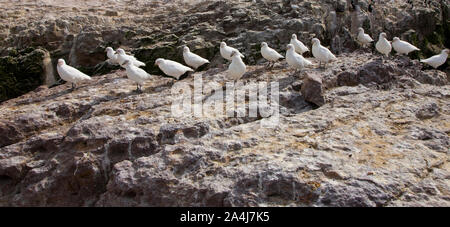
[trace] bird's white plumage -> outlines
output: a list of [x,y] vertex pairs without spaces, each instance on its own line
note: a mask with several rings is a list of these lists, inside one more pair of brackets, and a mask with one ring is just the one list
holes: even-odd
[[226,59],[231,61],[232,60],[231,55],[233,51],[236,51],[240,56],[240,57],[244,58],[244,55],[239,52],[240,51],[236,49],[227,45],[225,42],[221,42],[220,47],[220,53],[222,57]]
[[119,64],[118,59],[118,55],[111,47],[107,47],[106,49],[108,60],[109,63],[112,64]]
[[203,58],[196,54],[191,52],[187,46],[186,45],[183,49],[183,57],[186,64],[196,69],[202,65],[208,63],[210,62],[208,60]]
[[294,47],[296,52],[300,54],[302,54],[309,51],[308,47],[305,46],[302,42],[298,40],[296,34],[294,34],[291,36],[290,45],[291,43]]
[[230,65],[229,64],[228,73],[229,79],[234,80],[238,80],[244,75],[246,70],[246,66],[242,60],[241,57],[238,52],[233,52],[231,57],[232,61]]
[[377,51],[384,55],[388,56],[389,54],[392,50],[392,46],[390,42],[386,39],[386,33],[380,33],[378,43],[377,41],[375,48],[376,46]]
[[321,62],[327,63],[334,60],[337,60],[336,56],[328,49],[320,44],[320,42],[317,38],[313,38],[312,41],[313,45],[312,46],[312,50],[313,56]]
[[127,77],[131,80],[135,81],[137,84],[142,85],[143,85],[144,81],[150,79],[150,77],[152,76],[142,69],[138,67],[137,67],[129,61],[125,61],[124,64],[124,66],[126,70]]
[[91,77],[68,65],[67,65],[63,59],[59,59],[58,62],[57,67],[57,71],[61,78],[62,79],[65,81],[70,82],[74,84],[76,84],[84,80],[91,80]]
[[358,34],[357,39],[361,44],[366,45],[367,45],[374,41],[369,35],[364,33],[364,29],[360,27],[359,29],[358,27]]
[[283,58],[283,56],[273,49],[268,46],[267,43],[263,42],[261,45],[261,55],[267,60],[272,62],[276,61],[281,58]]
[[295,48],[292,44],[288,44],[287,46],[286,59],[287,63],[292,67],[298,69],[302,69],[313,64],[311,62],[303,57],[303,56],[295,52]]
[[159,59],[156,59],[155,63],[166,75],[174,77],[178,80],[180,77],[182,75],[188,71],[194,71],[194,70],[179,63],[171,60],[167,60],[162,58],[157,58]]
[[393,41],[392,42],[392,46],[397,53],[402,54],[406,54],[406,55],[413,51],[417,51],[420,50],[420,49],[409,43],[405,41],[400,40],[398,37],[394,37]]
[[119,48],[118,50],[117,48],[117,55],[118,53],[117,59],[118,63],[123,67],[123,63],[127,60],[133,63],[133,65],[138,66],[136,67],[145,66],[145,63],[142,62],[138,60],[133,56],[131,55],[127,55],[123,49]]
[[426,59],[421,60],[422,63],[425,63],[433,67],[433,68],[437,68],[442,65],[447,61],[448,55],[450,50],[448,49],[443,49],[440,54],[436,55]]

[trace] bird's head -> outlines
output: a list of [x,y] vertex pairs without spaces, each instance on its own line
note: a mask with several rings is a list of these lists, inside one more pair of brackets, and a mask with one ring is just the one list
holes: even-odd
[[445,49],[441,51],[444,53],[449,54],[450,54],[450,49]]
[[221,42],[220,45],[221,48],[226,47],[228,45],[224,42]]
[[65,60],[63,59],[58,59],[58,63],[56,63],[60,66],[65,65]]
[[159,58],[155,60],[155,65],[156,65],[160,66],[158,65],[165,59],[161,58]]
[[121,48],[118,48],[117,51],[117,53],[121,55],[125,55],[125,51]]
[[295,47],[291,44],[288,44],[287,46],[287,50],[293,50],[294,48]]
[[358,31],[360,34],[361,32],[364,33],[364,30],[361,26],[360,28],[359,26]]
[[292,34],[291,39],[297,39],[297,38],[296,34]]
[[313,38],[312,41],[313,46],[315,44],[320,44],[320,40],[316,38]]
[[105,51],[105,52],[109,52],[114,50],[110,47],[107,47]]
[[265,42],[262,42],[261,45],[261,47],[267,47],[269,45]]
[[394,42],[401,40],[397,37],[394,37],[393,39],[393,43]]
[[239,57],[239,55],[237,51],[232,51],[231,55],[229,56],[232,57],[232,58],[236,56]]
[[186,53],[186,52],[190,52],[190,51],[189,47],[185,46],[183,48],[183,52]]
[[126,66],[131,65],[131,61],[127,60],[126,60],[120,65],[122,66]]
[[386,33],[382,32],[381,34],[380,32],[380,38],[387,38],[387,37]]

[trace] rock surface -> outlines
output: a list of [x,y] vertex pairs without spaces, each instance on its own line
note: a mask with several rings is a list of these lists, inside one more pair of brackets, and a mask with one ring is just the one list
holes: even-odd
[[[249,66],[244,79],[249,81],[241,89],[251,89],[252,82],[279,82],[279,100],[280,120],[274,129],[262,127],[261,123],[271,116],[244,117],[213,115],[200,118],[187,116],[173,117],[170,106],[180,95],[171,91],[172,87],[184,82],[193,88],[194,76],[201,75],[204,83],[222,82],[226,75],[223,69],[213,68],[195,73],[180,81],[155,75],[143,85],[143,93],[134,92],[135,84],[127,79],[122,69],[94,78],[92,82],[82,84],[73,92],[69,91],[70,85],[66,84],[50,88],[44,87],[0,104],[0,205],[5,206],[450,206],[450,176],[449,154],[450,140],[450,86],[445,73],[435,70],[416,70],[420,65],[417,60],[410,61],[404,58],[382,61],[379,56],[363,52],[342,55],[326,69],[308,68],[303,73],[317,76],[321,81],[323,105],[319,107],[306,101],[301,91],[306,83],[294,74],[284,61],[269,71],[263,65]],[[211,100],[219,90],[205,89],[204,100]],[[431,78],[420,82],[415,78]]]

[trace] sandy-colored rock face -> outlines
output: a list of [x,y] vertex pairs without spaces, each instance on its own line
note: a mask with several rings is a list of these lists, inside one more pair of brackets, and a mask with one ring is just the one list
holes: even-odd
[[[437,70],[421,71],[417,59],[411,62],[405,57],[384,61],[370,53],[356,52],[342,55],[326,69],[306,69],[303,75],[294,75],[285,62],[268,71],[263,65],[248,67],[248,73],[242,77],[248,81],[246,88],[254,82],[271,80],[279,82],[279,99],[280,121],[276,128],[263,128],[260,123],[266,118],[211,116],[200,118],[185,116],[174,118],[171,113],[171,103],[180,96],[171,92],[171,87],[183,82],[193,86],[193,76],[202,74],[203,82],[222,81],[226,74],[220,68],[198,72],[181,81],[155,75],[143,85],[143,94],[134,92],[135,84],[126,78],[123,70],[96,77],[91,82],[82,84],[74,92],[69,92],[70,84],[47,88],[43,87],[18,98],[0,104],[0,205],[7,206],[286,206],[449,206],[450,89],[446,74]],[[322,107],[306,102],[301,93],[310,75],[321,77],[313,82],[323,92],[307,94],[322,96],[311,100],[324,100]],[[214,97],[210,91],[205,91],[205,102]]]
[[[352,38],[360,25],[374,38],[383,30],[391,40],[394,35],[410,41],[430,55],[448,44],[448,14],[448,0],[432,2],[430,6],[417,5],[413,11],[404,1],[376,4],[372,14],[365,13],[368,8],[367,1],[360,0],[360,9],[350,9],[349,1],[308,0],[302,1],[151,1],[67,1],[58,0],[17,1],[0,0],[0,56],[0,95],[10,87],[15,89],[16,94],[1,97],[15,97],[29,90],[33,91],[0,104],[0,206],[450,206],[450,167],[449,163],[450,131],[450,87],[447,73],[436,70],[424,70],[418,61],[398,56],[383,62],[378,55],[359,50]],[[173,117],[170,106],[180,95],[171,92],[171,87],[184,82],[193,88],[195,75],[202,75],[204,83],[222,82],[227,73],[216,67],[224,62],[219,53],[219,41],[224,41],[243,52],[248,67],[243,79],[249,81],[241,90],[251,88],[253,82],[270,81],[279,83],[279,98],[280,122],[275,128],[260,127],[265,117],[231,117],[216,115],[199,118],[187,116]],[[284,61],[271,70],[265,69],[259,54],[260,44],[263,40],[282,54],[293,32],[309,47],[312,37],[319,37],[339,58],[325,69],[307,69],[300,75],[293,74]],[[125,71],[105,64],[106,46],[123,47],[148,65],[144,68],[154,76],[143,85],[143,93],[134,93],[135,84],[126,78]],[[153,60],[160,57],[183,62],[181,47],[185,43],[192,51],[210,60],[211,64],[181,81],[159,76]],[[52,87],[38,85],[52,82],[50,63],[61,57],[81,70],[99,75],[70,93],[70,83]],[[218,97],[208,89],[202,97],[206,102]],[[11,82],[18,78],[28,83],[19,84]]]

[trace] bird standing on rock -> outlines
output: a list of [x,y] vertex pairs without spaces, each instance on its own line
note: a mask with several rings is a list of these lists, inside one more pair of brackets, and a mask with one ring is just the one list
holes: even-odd
[[137,87],[136,91],[142,91],[141,88],[141,87],[145,81],[145,80],[150,79],[151,75],[146,72],[142,69],[134,65],[131,61],[127,60],[125,60],[122,66],[123,67],[125,67],[127,76],[129,79],[134,81],[137,83]]
[[357,40],[361,43],[363,47],[365,47],[370,44],[370,43],[374,41],[369,35],[364,33],[364,29],[360,27],[358,29],[358,33]]
[[230,61],[232,60],[232,59],[231,55],[233,51],[235,51],[239,54],[241,58],[244,58],[244,55],[243,55],[236,49],[232,47],[228,46],[227,45],[225,42],[221,42],[220,47],[220,53],[222,57]]
[[77,83],[82,81],[85,80],[91,80],[91,77],[68,65],[66,65],[65,61],[62,59],[58,59],[57,67],[57,71],[60,76],[64,81],[71,82],[72,84],[72,90],[76,88]]
[[388,41],[386,37],[386,33],[382,32],[379,36],[379,39],[375,46],[377,51],[386,56],[387,58],[389,55],[389,54],[392,50],[392,46],[390,42],[391,41]]
[[246,66],[242,60],[241,57],[240,53],[236,51],[232,51],[231,56],[232,61],[228,68],[228,73],[229,79],[231,79],[235,81],[239,80],[245,73],[246,71]]
[[320,40],[316,38],[313,38],[312,41],[312,52],[314,57],[319,60],[320,64],[319,65],[320,68],[323,61],[325,65],[329,62],[332,61],[337,60],[336,56],[328,49],[324,47],[320,44]]
[[210,62],[208,60],[203,58],[196,54],[192,53],[188,47],[186,45],[183,49],[183,57],[186,64],[196,69],[202,65],[208,63]]
[[445,63],[448,57],[450,50],[448,49],[443,49],[440,54],[436,55],[426,59],[421,60],[420,62],[427,64],[431,66],[436,69],[437,68]]
[[162,58],[158,58],[155,62],[155,66],[156,64],[166,75],[171,76],[177,79],[178,81],[181,76],[182,75],[189,71],[194,71],[194,70],[179,63],[171,60],[167,60]]
[[289,65],[297,70],[301,70],[306,67],[312,65],[312,64],[309,60],[305,59],[302,55],[296,53],[295,50],[294,45],[290,44],[287,45],[286,60]]
[[126,60],[130,61],[132,64],[138,67],[143,66],[147,65],[146,64],[138,60],[133,56],[131,55],[127,55],[123,49],[120,48],[116,50],[118,54],[117,59],[118,63],[122,66]]
[[410,52],[415,51],[419,51],[420,49],[409,43],[405,41],[400,40],[398,37],[394,37],[392,42],[392,46],[397,53],[400,54],[404,54],[408,55]]
[[276,61],[277,61],[281,58],[285,58],[283,56],[273,49],[269,47],[267,43],[266,42],[262,42],[261,45],[261,54],[265,59],[269,61],[268,67],[272,62],[272,66],[270,67],[273,67]]
[[296,52],[300,54],[304,54],[304,53],[309,51],[308,47],[305,46],[302,42],[298,40],[296,34],[292,34],[290,42],[294,47]]

